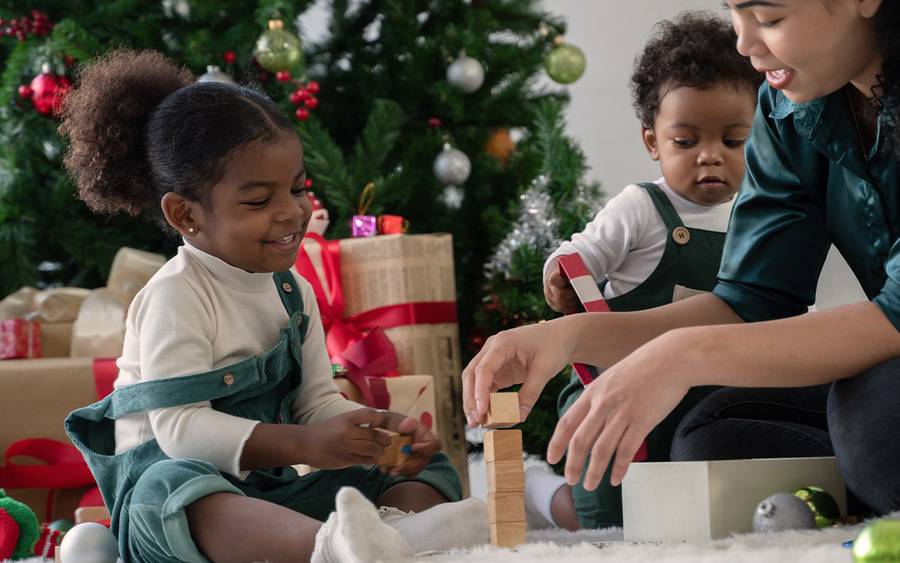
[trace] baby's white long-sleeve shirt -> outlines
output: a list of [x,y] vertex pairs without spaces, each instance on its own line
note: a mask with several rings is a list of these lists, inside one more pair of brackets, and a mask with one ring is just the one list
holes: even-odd
[[[265,352],[277,343],[281,330],[287,326],[289,316],[280,298],[271,273],[250,273],[231,265],[186,243],[153,277],[134,299],[127,314],[123,354],[116,362],[119,369],[115,389],[142,381],[169,378],[209,371]],[[249,472],[240,470],[239,463],[244,445],[258,422],[216,411],[206,402],[130,414],[115,421],[116,452],[120,453],[156,437],[162,452],[172,458],[189,458],[207,461],[224,473],[245,478]],[[321,321],[312,288],[305,280],[295,275],[301,294],[305,313],[311,318],[302,348],[303,366],[301,389],[293,405],[293,422],[300,424],[311,424],[363,407],[343,398],[334,384]]]
[[[608,280],[603,296],[608,299],[622,295],[635,288],[648,278],[660,263],[666,246],[667,234],[666,227],[646,190],[637,185],[629,185],[606,204],[582,232],[574,234],[571,240],[565,242],[546,260],[544,268],[544,282],[558,267],[558,256],[575,253],[580,255],[597,283]],[[726,233],[734,199],[712,206],[706,206],[695,203],[675,193],[661,177],[656,183],[666,195],[686,227]]]

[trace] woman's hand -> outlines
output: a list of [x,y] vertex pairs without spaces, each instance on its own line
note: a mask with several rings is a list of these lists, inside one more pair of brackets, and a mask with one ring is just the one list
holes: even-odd
[[382,469],[392,475],[400,475],[411,477],[419,474],[427,465],[433,455],[440,451],[440,441],[434,437],[429,429],[415,418],[405,416],[397,413],[387,412],[385,418],[385,428],[403,435],[412,436],[411,453],[406,455],[406,460],[400,466]]
[[481,350],[463,371],[463,404],[469,426],[475,426],[482,421],[489,405],[489,397],[491,392],[517,384],[523,384],[519,391],[520,420],[524,420],[537,400],[546,383],[570,362],[577,341],[577,325],[575,316],[520,327],[499,333],[489,338]]
[[599,484],[614,453],[615,459],[610,481],[616,487],[622,482],[628,467],[646,436],[675,408],[691,387],[690,380],[694,367],[679,340],[678,331],[672,331],[649,342],[624,359],[602,373],[598,379],[588,385],[583,393],[559,421],[548,448],[547,459],[550,464],[557,463],[566,455],[565,477],[568,484],[573,485],[580,480],[587,454],[591,456],[590,464],[584,478],[584,489],[594,490]]
[[384,452],[384,448],[390,444],[390,439],[372,428],[385,426],[388,413],[367,408],[363,408],[339,415],[325,421],[303,427],[303,447],[308,457],[307,463],[321,469],[338,469],[356,465],[371,465]]

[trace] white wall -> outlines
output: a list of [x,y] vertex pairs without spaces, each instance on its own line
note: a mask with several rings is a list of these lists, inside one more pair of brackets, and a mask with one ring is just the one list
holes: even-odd
[[[580,80],[568,87],[572,100],[568,112],[568,129],[585,150],[591,170],[590,176],[601,182],[609,198],[628,184],[658,178],[659,172],[657,164],[648,158],[641,142],[639,123],[632,109],[629,82],[634,59],[650,36],[655,23],[674,16],[684,10],[704,9],[727,16],[718,0],[544,0],[545,10],[566,18],[568,25],[567,40],[581,48],[587,56],[587,70]],[[817,306],[821,308],[865,299],[862,291],[843,259],[832,249],[819,284]]]

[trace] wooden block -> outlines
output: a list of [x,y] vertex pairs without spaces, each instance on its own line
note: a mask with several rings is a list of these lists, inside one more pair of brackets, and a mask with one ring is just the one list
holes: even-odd
[[504,428],[512,426],[520,422],[518,394],[514,392],[490,393],[490,405],[485,418],[485,422],[484,426],[487,428]]
[[486,468],[488,492],[520,492],[524,491],[524,463],[521,459],[517,461],[495,461],[486,463]]
[[497,547],[513,547],[526,543],[526,523],[522,521],[520,522],[512,522],[490,523],[490,531],[491,543]]
[[496,461],[517,461],[522,459],[522,434],[520,430],[490,430],[484,433],[484,456],[485,462]]
[[412,445],[413,437],[408,435],[401,435],[395,432],[381,428],[375,428],[375,430],[388,436],[391,441],[390,445],[386,447],[383,453],[376,461],[377,465],[392,467],[400,465],[405,462],[407,455],[403,452],[404,446]]
[[93,506],[89,507],[82,507],[75,510],[75,524],[78,524],[86,522],[99,522],[110,519],[110,515],[105,506]]
[[489,518],[489,523],[521,522],[525,521],[525,512],[524,495],[523,491],[509,491],[505,492],[489,492],[487,499]]

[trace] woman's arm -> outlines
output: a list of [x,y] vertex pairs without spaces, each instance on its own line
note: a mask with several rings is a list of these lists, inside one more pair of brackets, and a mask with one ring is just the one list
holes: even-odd
[[592,455],[583,486],[589,490],[597,486],[611,458],[616,455],[610,483],[619,484],[643,439],[678,403],[692,386],[711,384],[746,387],[794,387],[815,385],[851,376],[900,354],[900,335],[876,304],[865,302],[775,321],[675,329],[650,341],[616,364],[590,385],[559,422],[548,449],[548,461],[555,464],[567,452],[566,475],[569,484],[578,482],[587,454]]

